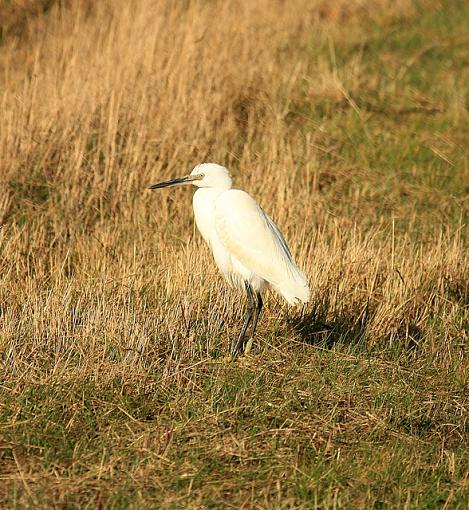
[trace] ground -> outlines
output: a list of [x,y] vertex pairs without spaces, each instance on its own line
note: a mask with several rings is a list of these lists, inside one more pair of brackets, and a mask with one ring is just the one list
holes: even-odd
[[[0,185],[0,505],[5,508],[168,508],[466,509],[469,504],[468,378],[469,268],[467,256],[468,166],[468,11],[460,0],[336,1],[247,2],[190,0],[181,2],[4,1],[0,3]],[[231,169],[236,185],[252,194],[280,227],[298,263],[310,281],[312,301],[304,307],[291,308],[274,294],[268,294],[251,355],[228,363],[224,358],[242,323],[244,297],[226,286],[193,224],[190,188],[148,191],[150,184],[185,174],[202,161],[217,161]]]

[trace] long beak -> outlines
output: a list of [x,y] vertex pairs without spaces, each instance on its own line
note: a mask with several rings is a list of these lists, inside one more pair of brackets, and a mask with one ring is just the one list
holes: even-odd
[[177,178],[172,180],[159,183],[153,185],[148,189],[156,189],[168,187],[187,183],[191,181],[192,180],[190,175],[179,178]]

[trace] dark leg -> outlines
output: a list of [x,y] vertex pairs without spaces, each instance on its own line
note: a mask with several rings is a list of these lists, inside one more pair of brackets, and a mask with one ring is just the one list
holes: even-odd
[[254,315],[252,325],[252,330],[251,335],[253,336],[255,332],[257,325],[258,319],[263,307],[263,303],[262,298],[260,292],[256,293],[256,302],[257,300],[256,306],[254,311]]
[[250,339],[247,341],[244,351],[247,355],[251,350],[255,332],[257,325],[258,319],[263,307],[262,295],[258,291],[255,296],[256,301],[252,323],[252,327]]
[[256,313],[256,303],[254,294],[253,290],[251,286],[248,282],[245,282],[245,287],[248,300],[246,312],[245,319],[243,326],[239,335],[237,339],[233,344],[231,350],[231,355],[234,357],[238,355],[242,351],[244,347],[244,342],[246,334],[247,329],[251,322],[253,317]]

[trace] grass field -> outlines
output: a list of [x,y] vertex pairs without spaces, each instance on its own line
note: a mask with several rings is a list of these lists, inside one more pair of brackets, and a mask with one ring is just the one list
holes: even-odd
[[[11,509],[277,508],[282,509],[466,509],[469,505],[469,379],[468,336],[469,275],[467,229],[469,198],[468,139],[469,11],[462,0],[334,0],[258,0],[20,1],[2,0],[0,12],[0,507]],[[229,363],[222,361],[241,325],[243,295],[226,287],[192,222],[191,189],[148,191],[149,184],[187,173],[202,161],[215,161],[230,167],[237,185],[254,195],[279,226],[311,284],[312,301],[303,308],[291,309],[273,294],[268,295],[251,356]]]

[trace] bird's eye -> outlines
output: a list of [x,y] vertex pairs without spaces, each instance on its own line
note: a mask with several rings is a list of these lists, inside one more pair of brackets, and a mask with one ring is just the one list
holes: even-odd
[[205,175],[204,173],[200,173],[199,176],[200,180],[204,179]]

